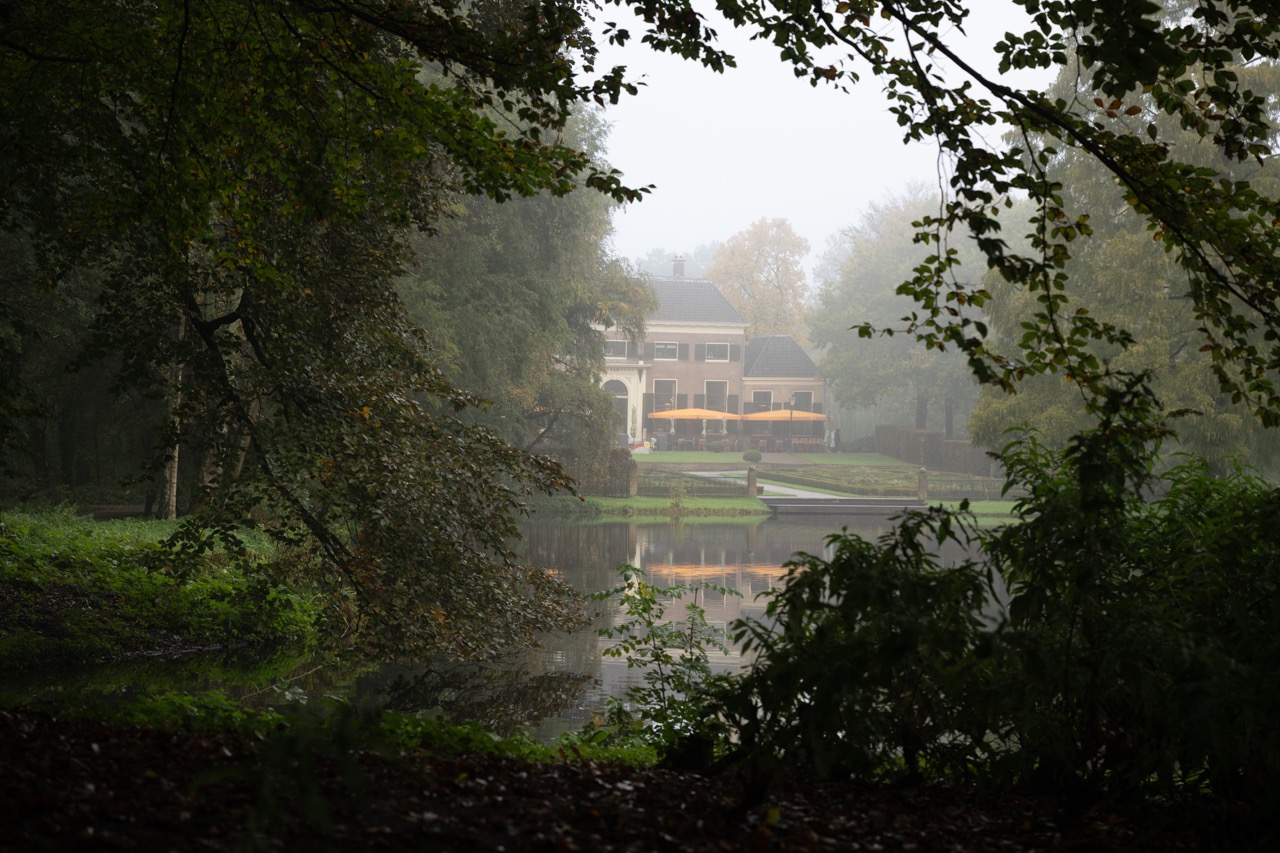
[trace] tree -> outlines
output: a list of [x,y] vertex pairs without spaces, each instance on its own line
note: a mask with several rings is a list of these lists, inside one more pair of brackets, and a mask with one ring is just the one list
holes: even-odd
[[699,245],[691,251],[671,251],[665,248],[652,249],[642,257],[635,258],[635,266],[639,271],[655,276],[671,276],[673,272],[673,261],[679,258],[684,260],[684,275],[693,278],[704,278],[706,269],[711,265],[715,254],[722,244],[715,242]]
[[[1063,265],[1076,301],[1087,306],[1094,320],[1129,330],[1134,340],[1124,347],[1096,342],[1089,349],[1101,363],[1127,373],[1150,373],[1153,389],[1168,409],[1184,413],[1177,423],[1179,448],[1207,458],[1224,474],[1233,457],[1264,465],[1274,451],[1275,437],[1252,417],[1244,402],[1233,402],[1214,379],[1211,353],[1201,347],[1200,323],[1180,286],[1185,278],[1176,261],[1148,232],[1136,217],[1105,214],[1125,208],[1124,198],[1099,163],[1077,151],[1066,151],[1052,165],[1066,210],[1100,212],[1090,216],[1091,238]],[[1063,447],[1069,437],[1088,426],[1089,416],[1079,390],[1059,377],[1048,375],[1025,379],[1017,395],[986,393],[975,408],[972,429],[975,440],[994,448],[1004,445],[1006,431],[1027,423],[1052,445]],[[1233,180],[1245,180],[1256,189],[1273,195],[1279,187],[1275,167],[1269,163],[1236,163],[1223,158],[1170,117],[1157,117],[1153,123],[1179,159]],[[986,283],[993,296],[985,310],[995,349],[1008,353],[1038,309],[1032,294],[991,277]],[[1279,82],[1274,68],[1238,68],[1258,92],[1277,92]],[[1054,90],[1065,97],[1073,94],[1078,82],[1063,74]]]
[[[569,595],[544,574],[518,565],[508,543],[525,496],[568,484],[555,462],[515,450],[489,430],[458,416],[480,400],[453,387],[430,360],[392,285],[406,265],[409,229],[438,230],[459,190],[501,199],[588,186],[621,199],[637,197],[587,154],[556,139],[577,102],[615,97],[626,87],[617,73],[585,81],[595,55],[575,5],[260,2],[138,3],[124,0],[104,16],[98,3],[7,7],[0,47],[1,231],[30,256],[27,293],[92,276],[87,351],[111,358],[113,382],[162,401],[163,447],[199,458],[202,516],[185,534],[203,548],[203,532],[257,516],[288,541],[307,536],[324,570],[315,580],[354,606],[367,651],[442,646],[473,655],[528,638],[537,627],[567,624]],[[5,346],[23,349],[49,326],[34,330],[30,302],[3,296]],[[31,396],[29,372],[6,376],[1,400],[7,418]]]
[[803,315],[807,287],[802,262],[809,249],[808,241],[796,234],[786,220],[762,218],[743,231],[732,236],[716,250],[712,263],[705,271],[705,276],[719,285],[725,296],[748,322],[748,336],[767,334],[788,334],[803,341]]
[[[596,326],[611,327],[635,340],[642,336],[645,319],[656,304],[642,281],[608,251],[612,206],[602,195],[578,193],[563,197],[544,193],[499,204],[486,199],[459,199],[456,216],[435,233],[414,238],[414,267],[399,285],[414,321],[424,329],[433,351],[452,382],[486,398],[490,405],[469,413],[516,447],[550,454],[576,472],[589,473],[601,465],[618,432],[614,401],[598,384],[603,368],[603,340]],[[602,158],[605,127],[596,115],[580,114],[567,129],[566,138],[595,157]]]
[[927,429],[930,400],[944,401],[943,431],[951,438],[955,408],[967,409],[976,393],[963,359],[956,353],[925,349],[909,336],[858,337],[849,330],[863,322],[890,327],[911,310],[910,299],[897,293],[897,287],[931,251],[914,240],[917,220],[938,207],[937,193],[918,185],[905,193],[870,205],[857,222],[834,237],[821,267],[831,271],[821,281],[816,302],[808,317],[810,341],[823,350],[818,367],[838,401],[851,407],[888,403],[911,412],[917,429]]

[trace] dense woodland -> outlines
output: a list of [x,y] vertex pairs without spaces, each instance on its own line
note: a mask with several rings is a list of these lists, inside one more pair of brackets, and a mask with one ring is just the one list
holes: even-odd
[[[589,479],[603,463],[614,434],[612,400],[597,387],[603,356],[599,325],[608,322],[630,335],[638,334],[653,303],[641,279],[607,252],[612,200],[597,193],[541,194],[500,203],[458,193],[437,225],[408,235],[402,271],[393,282],[408,319],[421,330],[423,351],[453,386],[475,393],[478,404],[465,409],[465,420],[490,428],[513,446],[554,456],[576,475]],[[56,283],[39,280],[31,247],[11,237],[15,252],[6,271],[9,303],[15,322],[11,330],[12,377],[23,392],[17,401],[17,429],[6,443],[5,490],[14,501],[146,505],[146,513],[169,518],[190,512],[218,472],[205,423],[171,419],[171,403],[160,390],[164,378],[145,370],[142,379],[158,387],[147,390],[131,387],[119,361],[95,349],[105,323],[130,321],[109,317],[99,271],[90,264]],[[595,113],[585,110],[568,131],[567,140],[603,163],[604,125]],[[234,464],[240,477],[250,448]]]

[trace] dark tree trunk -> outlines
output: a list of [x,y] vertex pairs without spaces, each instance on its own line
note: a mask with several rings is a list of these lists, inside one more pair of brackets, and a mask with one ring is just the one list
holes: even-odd
[[51,485],[47,447],[47,427],[42,418],[34,418],[28,426],[28,442],[32,458],[35,477],[41,488],[47,488]]
[[917,394],[916,407],[916,429],[923,430],[927,429],[929,396],[925,394]]
[[58,428],[59,473],[62,484],[69,486],[77,485],[75,476],[76,438],[76,431],[77,419],[73,410],[63,408],[59,416]]
[[953,399],[949,396],[944,399],[944,431],[946,440],[953,440]]

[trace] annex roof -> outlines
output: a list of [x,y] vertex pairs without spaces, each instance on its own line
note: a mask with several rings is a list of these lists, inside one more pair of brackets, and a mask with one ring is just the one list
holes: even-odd
[[744,356],[744,377],[759,377],[813,378],[817,376],[817,366],[791,336],[776,334],[753,337],[746,345]]
[[705,279],[678,277],[648,276],[648,282],[657,295],[659,307],[648,319],[648,323],[661,322],[697,322],[745,324],[745,320],[723,295],[713,282]]

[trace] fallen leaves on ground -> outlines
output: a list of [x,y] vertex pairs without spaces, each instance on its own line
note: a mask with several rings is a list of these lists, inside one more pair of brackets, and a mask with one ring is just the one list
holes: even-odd
[[1193,821],[1173,811],[1123,815],[1095,809],[1067,819],[1056,803],[1030,798],[980,798],[946,790],[845,784],[795,786],[752,808],[745,808],[728,778],[578,761],[536,763],[486,756],[444,757],[287,749],[250,737],[169,731],[27,712],[0,712],[0,850],[128,850],[231,851],[254,847],[271,850],[596,851],[995,851],[1193,850],[1220,845],[1203,820]]

